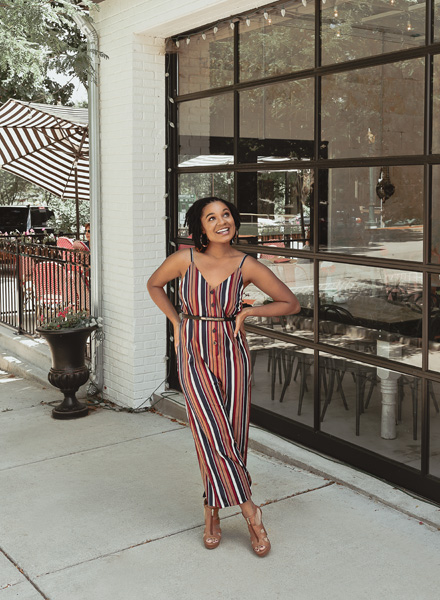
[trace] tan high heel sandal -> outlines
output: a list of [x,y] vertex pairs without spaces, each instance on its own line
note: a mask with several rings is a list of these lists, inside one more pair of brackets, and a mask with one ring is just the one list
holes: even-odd
[[221,538],[221,534],[220,521],[218,513],[219,509],[216,507],[209,506],[205,504],[204,508],[205,524],[205,528],[203,536],[203,540],[204,544],[207,549],[213,549],[217,548],[220,542]]
[[271,548],[271,545],[262,522],[262,512],[260,507],[256,506],[255,511],[251,516],[245,517],[248,524],[251,540],[253,550],[258,556],[263,557],[267,555]]

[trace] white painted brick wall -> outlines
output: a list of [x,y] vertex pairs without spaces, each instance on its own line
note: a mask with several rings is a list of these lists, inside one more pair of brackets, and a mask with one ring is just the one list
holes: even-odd
[[146,290],[146,280],[166,256],[165,239],[165,153],[165,76],[164,41],[166,37],[255,7],[255,0],[195,0],[183,2],[179,0],[105,0],[95,17],[101,48],[110,58],[101,62],[100,81],[102,193],[103,315],[105,322],[104,361],[105,396],[118,404],[134,407],[139,406],[164,379],[166,372],[166,339],[165,318],[150,300]]

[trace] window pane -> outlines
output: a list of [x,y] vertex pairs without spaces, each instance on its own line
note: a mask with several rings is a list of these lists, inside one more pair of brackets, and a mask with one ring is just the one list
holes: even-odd
[[429,382],[429,394],[430,416],[430,453],[429,472],[436,477],[440,478],[440,416],[439,412],[440,392],[440,384],[433,382]]
[[329,158],[360,156],[382,156],[423,153],[424,90],[424,59],[416,59],[322,77],[322,140],[329,142]]
[[215,164],[233,164],[233,94],[226,94],[218,96],[180,103],[178,107],[179,141],[179,167],[202,167]]
[[322,58],[323,64],[346,61],[424,45],[425,41],[425,1],[417,0],[413,2],[382,0],[376,0],[369,2],[349,1],[322,3]]
[[422,273],[409,272],[389,269],[351,265],[341,263],[321,262],[319,275],[320,313],[319,329],[321,342],[414,365],[421,366],[422,304]]
[[[313,341],[313,330],[314,325],[313,316],[313,261],[306,259],[287,258],[274,254],[258,253],[257,258],[266,266],[282,281],[287,285],[297,297],[301,305],[301,313],[279,317],[254,317],[246,319],[246,323],[266,328],[270,330],[295,335]],[[271,302],[272,298],[260,290],[255,285],[251,284],[246,287],[244,294],[244,302],[251,305],[262,305]]]
[[436,274],[432,274],[430,277],[429,323],[428,334],[429,339],[428,344],[429,348],[428,359],[428,368],[433,371],[440,372],[440,275]]
[[191,173],[179,175],[178,192],[178,237],[188,237],[188,229],[184,225],[185,216],[189,207],[199,198],[210,196],[215,196],[233,202],[234,194],[234,177],[233,173],[228,173]]
[[179,77],[178,82],[180,95],[218,87],[222,87],[233,83],[233,32],[227,24],[220,24],[215,35],[212,28],[206,31],[206,40],[202,38],[202,33],[191,36],[189,45],[184,38],[180,39],[178,50],[173,43],[173,50],[178,52],[179,62]]
[[262,407],[288,418],[313,427],[313,405],[314,399],[313,376],[313,351],[306,348],[302,348],[292,343],[287,343],[261,335],[248,332],[246,335],[250,350],[252,370],[252,404]]
[[240,124],[239,161],[248,163],[265,162],[274,158],[307,159],[313,158],[314,146],[313,142],[314,130],[314,84],[312,79],[304,79],[299,81],[270,85],[240,92]]
[[311,208],[313,204],[313,171],[309,169],[294,169],[287,171],[270,171],[242,173],[237,173],[237,204],[242,216],[242,225],[240,231],[240,239],[249,243],[259,243],[292,249],[302,249],[308,246],[311,227]]
[[[440,153],[440,58],[437,54],[432,61],[434,61],[433,74],[433,107],[432,130],[432,153]],[[439,13],[440,11],[440,4],[439,6]]]
[[419,379],[384,369],[377,368],[358,361],[341,358],[328,353],[320,353],[320,374],[321,430],[419,470],[421,453],[420,434],[421,415],[413,411],[413,406],[421,407],[421,387]]
[[[423,166],[392,167],[357,167],[349,169],[329,169],[320,177],[319,196],[321,231],[320,246],[322,250],[413,261],[423,261],[423,203],[424,171]],[[328,185],[320,185],[324,181],[328,172]]]
[[434,41],[437,42],[440,40],[440,0],[434,0]]
[[[300,0],[295,0],[273,9],[268,9],[268,18],[266,19],[263,12],[243,21],[240,26],[239,48],[240,62],[240,81],[268,77],[314,67],[314,2],[309,2],[305,8]],[[286,15],[282,16],[281,9],[285,10]]]
[[[430,223],[431,223],[431,262],[434,264],[440,264],[440,165],[434,165],[432,168],[432,215]],[[440,285],[440,283],[436,283],[436,285]]]

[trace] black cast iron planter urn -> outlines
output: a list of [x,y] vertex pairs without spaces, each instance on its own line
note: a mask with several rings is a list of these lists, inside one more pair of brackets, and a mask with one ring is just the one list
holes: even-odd
[[76,394],[80,386],[86,383],[89,377],[89,370],[85,364],[85,349],[88,338],[97,327],[89,327],[54,330],[49,330],[41,328],[37,328],[38,333],[46,339],[51,350],[52,362],[52,367],[49,372],[48,379],[52,385],[60,389],[64,396],[64,400],[51,411],[54,419],[73,419],[88,416],[88,408],[85,404],[78,401]]

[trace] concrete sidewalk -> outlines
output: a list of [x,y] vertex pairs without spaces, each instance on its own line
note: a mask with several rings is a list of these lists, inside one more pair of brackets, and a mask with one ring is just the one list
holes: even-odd
[[435,600],[440,590],[440,508],[411,497],[379,481],[321,457],[255,428],[251,429],[251,446],[262,449],[272,448],[272,457],[251,449],[249,459],[255,501],[264,505],[264,521],[273,545],[272,552],[263,560],[252,554],[246,525],[235,507],[221,512],[223,537],[220,548],[209,552],[202,545],[203,522],[201,481],[191,433],[184,423],[153,413],[131,414],[101,409],[93,410],[87,418],[66,422],[50,419],[50,406],[41,403],[60,399],[60,393],[50,387],[0,372],[0,600],[142,600],[147,599],[212,600],[254,600],[258,598],[295,600],[340,599]]

